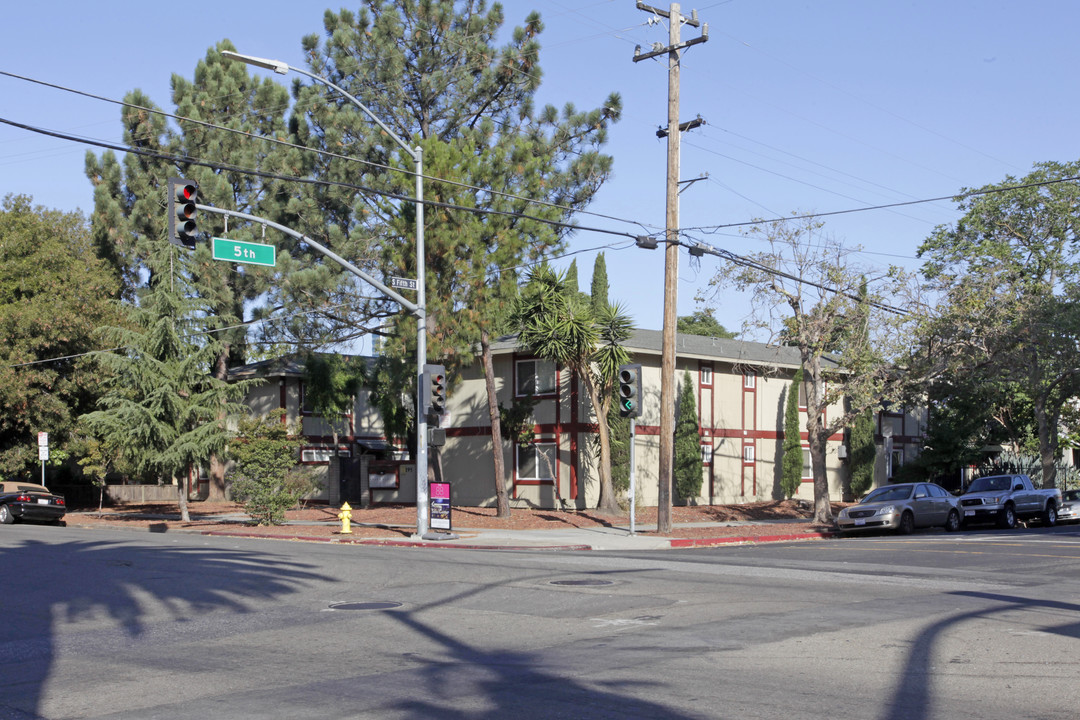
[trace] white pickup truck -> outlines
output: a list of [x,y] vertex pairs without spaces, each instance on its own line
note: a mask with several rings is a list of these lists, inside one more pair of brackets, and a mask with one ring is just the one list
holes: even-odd
[[998,475],[982,477],[973,480],[959,500],[962,525],[995,523],[1002,528],[1014,528],[1018,520],[1039,519],[1044,526],[1053,526],[1057,520],[1057,511],[1063,501],[1059,489],[1036,489],[1027,475]]

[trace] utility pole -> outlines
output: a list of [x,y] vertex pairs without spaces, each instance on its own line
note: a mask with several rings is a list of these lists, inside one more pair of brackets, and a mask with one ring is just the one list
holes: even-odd
[[702,26],[702,36],[686,42],[681,42],[681,27],[684,22],[695,27],[699,26],[696,9],[689,19],[681,15],[679,3],[671,3],[669,12],[651,7],[638,0],[636,8],[669,19],[669,46],[655,47],[651,52],[641,53],[639,48],[635,49],[633,62],[667,54],[669,71],[668,100],[666,205],[666,239],[661,372],[660,437],[657,520],[659,533],[669,533],[672,527],[671,516],[671,490],[673,469],[675,409],[675,373],[677,306],[678,252],[678,206],[680,143],[681,130],[679,120],[680,90],[680,50],[708,40],[708,25]]

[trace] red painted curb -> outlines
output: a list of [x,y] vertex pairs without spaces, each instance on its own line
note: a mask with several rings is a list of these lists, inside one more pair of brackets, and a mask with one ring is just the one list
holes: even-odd
[[739,544],[765,542],[794,541],[808,539],[829,539],[837,536],[833,533],[813,532],[796,534],[765,536],[735,536],[711,538],[694,538],[672,539],[670,543],[672,548],[682,548],[705,547],[726,544]]

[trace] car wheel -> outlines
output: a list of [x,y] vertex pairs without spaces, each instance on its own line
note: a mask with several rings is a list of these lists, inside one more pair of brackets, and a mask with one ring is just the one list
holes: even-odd
[[1057,515],[1055,503],[1049,502],[1042,516],[1042,525],[1049,527],[1053,527],[1057,521]]
[[1000,527],[1004,529],[1012,529],[1016,527],[1016,516],[1014,506],[1011,504],[1007,504],[1004,509],[1000,521]]
[[909,511],[905,511],[901,518],[898,529],[900,534],[909,535],[914,531],[915,524],[913,514]]
[[0,505],[0,524],[12,524],[15,518],[10,509],[7,505]]
[[945,530],[949,532],[957,532],[961,527],[961,522],[959,514],[956,510],[951,510],[948,515],[945,525]]

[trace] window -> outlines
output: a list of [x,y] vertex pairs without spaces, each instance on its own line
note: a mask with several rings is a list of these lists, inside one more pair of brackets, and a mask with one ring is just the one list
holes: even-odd
[[744,374],[744,388],[752,389],[756,387],[756,374],[752,372],[748,372]]
[[748,464],[755,462],[755,447],[752,445],[745,445],[743,448],[743,461]]
[[516,395],[520,397],[534,395],[550,395],[556,393],[556,375],[555,364],[551,361],[539,359],[517,361],[516,367]]
[[710,366],[701,366],[699,371],[700,375],[700,386],[711,386],[713,381],[713,368]]
[[893,449],[890,456],[890,465],[888,474],[891,479],[903,464],[903,448],[898,449]]
[[556,459],[556,446],[552,443],[537,443],[517,447],[517,474],[518,480],[554,480],[554,471]]
[[806,383],[804,382],[799,384],[798,393],[799,391],[799,408],[805,410],[807,407],[807,400]]
[[713,448],[711,444],[701,444],[701,460],[704,465],[708,465],[712,463],[713,455]]
[[803,460],[802,467],[802,480],[813,479],[812,463],[809,448],[802,448],[802,455]]
[[[311,447],[303,448],[301,452],[301,462],[306,463],[328,463],[333,455],[333,447],[323,446],[321,447]],[[343,446],[338,448],[337,456],[341,457],[351,457],[352,454],[349,448]]]

